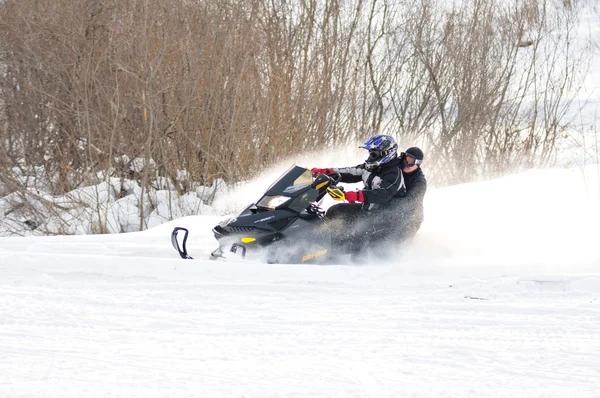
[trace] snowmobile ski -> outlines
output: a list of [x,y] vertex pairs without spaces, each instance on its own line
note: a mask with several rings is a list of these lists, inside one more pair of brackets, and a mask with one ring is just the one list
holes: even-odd
[[[187,252],[186,243],[187,245],[187,239],[190,232],[185,228],[181,227],[177,227],[172,231],[171,240],[173,246],[178,252],[181,258],[186,259],[193,259]],[[181,247],[180,245],[178,237],[179,231],[184,233],[181,243]]]

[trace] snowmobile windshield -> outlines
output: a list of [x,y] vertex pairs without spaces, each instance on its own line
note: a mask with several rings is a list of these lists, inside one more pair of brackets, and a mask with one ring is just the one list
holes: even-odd
[[265,193],[265,196],[285,195],[292,196],[305,188],[309,187],[313,181],[313,177],[311,171],[308,169],[294,165],[289,169],[277,180],[273,183]]
[[313,177],[310,170],[297,166],[293,166],[269,187],[264,195],[256,204],[257,208],[272,210],[283,207],[287,207],[296,211],[300,211],[308,205],[308,201],[314,200],[318,192],[315,190],[314,194],[298,196],[312,189]]

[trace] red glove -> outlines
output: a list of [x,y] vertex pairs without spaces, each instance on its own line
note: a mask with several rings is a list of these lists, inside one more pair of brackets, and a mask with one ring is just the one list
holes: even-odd
[[334,172],[333,168],[312,168],[311,171],[314,174],[330,174],[334,173]]
[[353,203],[357,202],[361,203],[364,202],[364,195],[363,191],[350,191],[345,193],[345,198],[349,203]]

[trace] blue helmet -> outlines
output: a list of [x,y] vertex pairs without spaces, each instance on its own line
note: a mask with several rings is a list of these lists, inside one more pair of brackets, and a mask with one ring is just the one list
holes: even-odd
[[369,156],[365,163],[367,170],[372,170],[388,162],[397,157],[397,152],[398,146],[394,138],[388,135],[375,135],[367,140],[360,148],[368,149],[369,153]]

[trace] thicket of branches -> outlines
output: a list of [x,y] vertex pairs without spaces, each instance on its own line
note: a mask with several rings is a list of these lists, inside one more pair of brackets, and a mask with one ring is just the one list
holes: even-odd
[[[551,161],[555,145],[569,125],[566,116],[586,51],[571,46],[581,7],[578,1],[538,0],[461,0],[450,6],[443,0],[400,2],[389,0],[184,0],[6,0],[0,3],[0,174],[4,192],[24,189],[26,184],[14,174],[43,173],[50,184],[49,193],[57,194],[98,182],[100,171],[109,170],[113,177],[134,177],[146,188],[160,175],[170,180],[181,194],[189,189],[189,181],[209,184],[218,177],[232,183],[260,171],[263,167],[292,154],[356,143],[376,132],[394,135],[405,147],[417,143],[426,149],[428,177],[439,183],[455,183],[508,171],[513,167]],[[147,167],[135,174],[124,159],[145,158]],[[179,179],[181,169],[189,172],[189,180]]]

